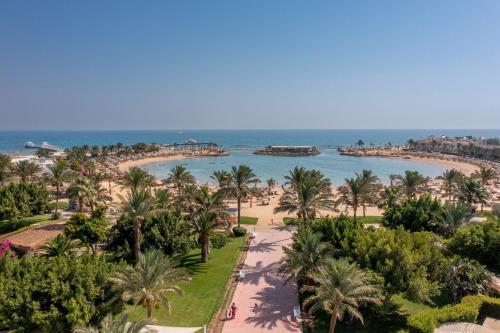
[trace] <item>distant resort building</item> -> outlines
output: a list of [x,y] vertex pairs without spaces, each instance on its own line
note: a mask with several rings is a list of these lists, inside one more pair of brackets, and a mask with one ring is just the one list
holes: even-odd
[[261,149],[254,151],[254,154],[261,155],[284,156],[309,156],[318,155],[320,152],[316,147],[312,146],[272,146],[268,145],[263,149]]

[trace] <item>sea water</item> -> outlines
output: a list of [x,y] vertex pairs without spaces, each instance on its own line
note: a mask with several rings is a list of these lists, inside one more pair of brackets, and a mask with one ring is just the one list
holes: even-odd
[[[230,156],[201,158],[177,161],[160,162],[143,166],[158,178],[165,178],[171,168],[178,164],[183,164],[201,182],[209,181],[214,170],[229,170],[233,165],[248,164],[262,181],[272,177],[281,183],[285,174],[296,165],[321,170],[335,184],[342,184],[344,180],[365,169],[370,169],[385,182],[390,174],[400,174],[407,170],[417,170],[427,176],[433,177],[442,173],[445,167],[408,160],[398,160],[382,158],[341,156],[335,149],[326,149],[327,145],[351,145],[362,139],[366,145],[404,144],[410,139],[430,135],[500,137],[500,130],[436,130],[431,130],[164,130],[132,131],[6,131],[0,132],[0,152],[29,152],[24,147],[24,142],[29,141],[39,144],[44,141],[63,148],[80,145],[108,145],[120,142],[127,145],[139,142],[152,143],[182,143],[192,138],[200,142],[214,142],[221,145],[230,151]],[[243,151],[235,148],[248,147],[261,148],[267,145],[308,145],[324,147],[319,155],[302,157],[285,157],[254,155],[251,150]]]

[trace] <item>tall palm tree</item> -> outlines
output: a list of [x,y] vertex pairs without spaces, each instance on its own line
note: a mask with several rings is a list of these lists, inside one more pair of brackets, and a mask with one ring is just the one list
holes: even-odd
[[112,314],[108,314],[100,323],[99,327],[77,327],[73,329],[73,333],[152,333],[153,331],[146,328],[148,321],[132,322],[128,322],[128,314],[122,314],[115,318],[114,318]]
[[399,176],[399,185],[403,188],[406,195],[408,199],[415,199],[416,195],[424,191],[428,182],[428,178],[424,176],[417,171],[410,171],[406,170],[404,176]]
[[219,170],[221,171],[214,171],[210,178],[216,181],[220,190],[226,187],[230,180],[231,175],[230,174],[229,172],[224,170]]
[[163,254],[163,252],[157,249],[153,249],[147,251],[139,256],[139,260],[135,267],[127,265],[122,269],[114,274],[110,279],[113,284],[113,288],[120,293],[125,301],[131,301],[136,305],[141,304],[147,308],[147,318],[150,322],[153,319],[152,314],[153,307],[158,307],[163,303],[170,311],[170,303],[167,297],[168,292],[182,293],[182,290],[175,284],[180,281],[188,279],[184,271],[178,267],[178,263]]
[[477,204],[481,204],[481,211],[483,210],[483,206],[488,198],[488,194],[487,192],[480,182],[470,177],[465,177],[460,185],[459,192],[459,200],[467,203],[470,205]]
[[252,185],[254,184],[256,177],[251,168],[245,165],[241,165],[237,166],[233,166],[230,173],[231,177],[229,182],[227,186],[224,190],[227,195],[236,199],[237,201],[237,219],[238,227],[240,227],[241,203],[242,198],[244,198],[250,195],[260,196],[260,191]]
[[11,168],[11,160],[10,156],[2,154],[0,154],[0,186],[4,184],[4,183],[7,179],[9,175],[9,171]]
[[223,213],[226,206],[224,202],[224,192],[221,190],[215,192],[211,192],[207,186],[203,186],[199,188],[196,188],[192,191],[190,191],[188,198],[193,209],[195,214],[202,212],[219,214]]
[[486,167],[482,166],[479,170],[475,171],[472,175],[472,177],[480,181],[483,186],[484,187],[488,186],[492,180],[493,180],[497,177],[496,170],[490,167]]
[[448,197],[448,201],[454,201],[454,199],[457,194],[459,185],[464,176],[463,173],[455,169],[450,169],[452,170],[447,170],[440,176],[437,178],[442,180],[443,182],[442,188]]
[[156,209],[162,210],[167,209],[171,207],[172,198],[172,194],[171,193],[168,189],[164,188],[156,188],[158,189],[154,189],[154,197],[155,205]]
[[362,185],[361,203],[363,210],[363,217],[367,216],[366,215],[366,204],[375,204],[377,201],[377,196],[381,186],[379,179],[371,170],[364,169],[361,174],[356,174],[356,177],[359,178]]
[[122,214],[127,217],[133,222],[134,240],[134,254],[136,263],[138,264],[140,260],[141,246],[141,231],[142,221],[153,211],[154,201],[148,188],[142,187],[132,187],[125,197],[121,197],[122,202],[121,207]]
[[148,187],[152,185],[154,181],[154,177],[144,170],[138,167],[131,167],[123,174],[120,180],[120,184],[124,187],[134,188],[143,187]]
[[268,196],[270,196],[274,187],[275,187],[277,183],[275,179],[271,178],[269,179],[267,179],[266,182],[268,190]]
[[285,283],[291,280],[291,279],[302,280],[311,272],[321,266],[325,259],[327,254],[332,251],[332,247],[330,243],[320,241],[323,236],[319,233],[313,233],[309,228],[305,228],[301,232],[297,233],[292,246],[283,248],[284,252],[284,257],[281,259],[279,272],[285,277]]
[[181,199],[182,190],[185,186],[190,185],[195,183],[195,178],[184,166],[180,165],[176,165],[175,167],[171,169],[168,178],[165,180],[166,182],[174,185],[178,192],[178,199]]
[[44,175],[44,181],[52,186],[56,187],[56,195],[55,199],[56,199],[55,213],[57,214],[58,210],[58,203],[60,195],[60,188],[63,186],[64,182],[69,180],[72,174],[64,163],[56,162],[54,165],[50,166],[48,170],[49,172]]
[[384,209],[390,208],[392,207],[400,201],[401,197],[401,189],[398,187],[393,186],[389,186],[384,188],[384,189],[380,195],[379,202],[379,208]]
[[75,249],[79,246],[78,241],[71,239],[62,235],[57,235],[57,236],[49,240],[42,248],[40,252],[42,256],[50,257],[54,257],[63,255],[67,254]]
[[90,197],[92,192],[91,185],[87,177],[81,176],[77,177],[73,178],[66,192],[69,197],[74,200],[78,202],[79,206],[79,211],[83,213],[84,204],[86,199]]
[[351,206],[353,210],[353,216],[355,220],[357,216],[357,210],[359,206],[361,201],[361,197],[363,193],[363,184],[362,180],[358,177],[355,178],[345,179],[345,186],[339,187],[339,190],[343,196],[347,201],[345,202],[346,206]]
[[390,182],[390,186],[393,187],[398,179],[399,177],[399,175],[394,174],[390,174],[389,177]]
[[39,165],[32,161],[28,160],[21,160],[13,165],[13,173],[20,177],[21,181],[22,182],[31,181],[33,176],[37,173],[41,171],[41,169]]
[[302,291],[310,292],[313,294],[304,300],[304,305],[312,313],[323,310],[331,315],[329,333],[334,333],[337,320],[342,320],[346,314],[363,322],[363,317],[359,309],[362,304],[369,303],[373,303],[378,304],[380,301],[377,296],[378,288],[368,282],[367,274],[353,264],[344,259],[329,261],[322,266],[308,274],[308,278],[314,283],[307,285],[301,288]]
[[[296,178],[290,182],[290,188],[283,194],[274,210],[274,213],[284,212],[291,213],[296,213],[298,217],[302,219],[304,223],[310,219],[316,217],[320,210],[328,210],[332,211],[336,210],[336,203],[333,199],[333,194],[331,190],[331,183],[318,170],[306,170],[301,176]],[[295,169],[290,172],[290,180],[296,175]]]

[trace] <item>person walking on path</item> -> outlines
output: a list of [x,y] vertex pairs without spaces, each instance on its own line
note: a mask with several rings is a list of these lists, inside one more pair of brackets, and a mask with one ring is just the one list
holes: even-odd
[[232,319],[235,319],[236,315],[236,312],[237,308],[234,302],[233,301],[231,308],[231,315]]

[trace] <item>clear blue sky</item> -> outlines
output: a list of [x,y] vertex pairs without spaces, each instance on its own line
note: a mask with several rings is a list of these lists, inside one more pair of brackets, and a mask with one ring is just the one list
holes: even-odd
[[500,128],[500,0],[370,1],[279,1],[275,0],[221,1],[92,1],[0,0],[0,129],[134,129],[237,128]]

